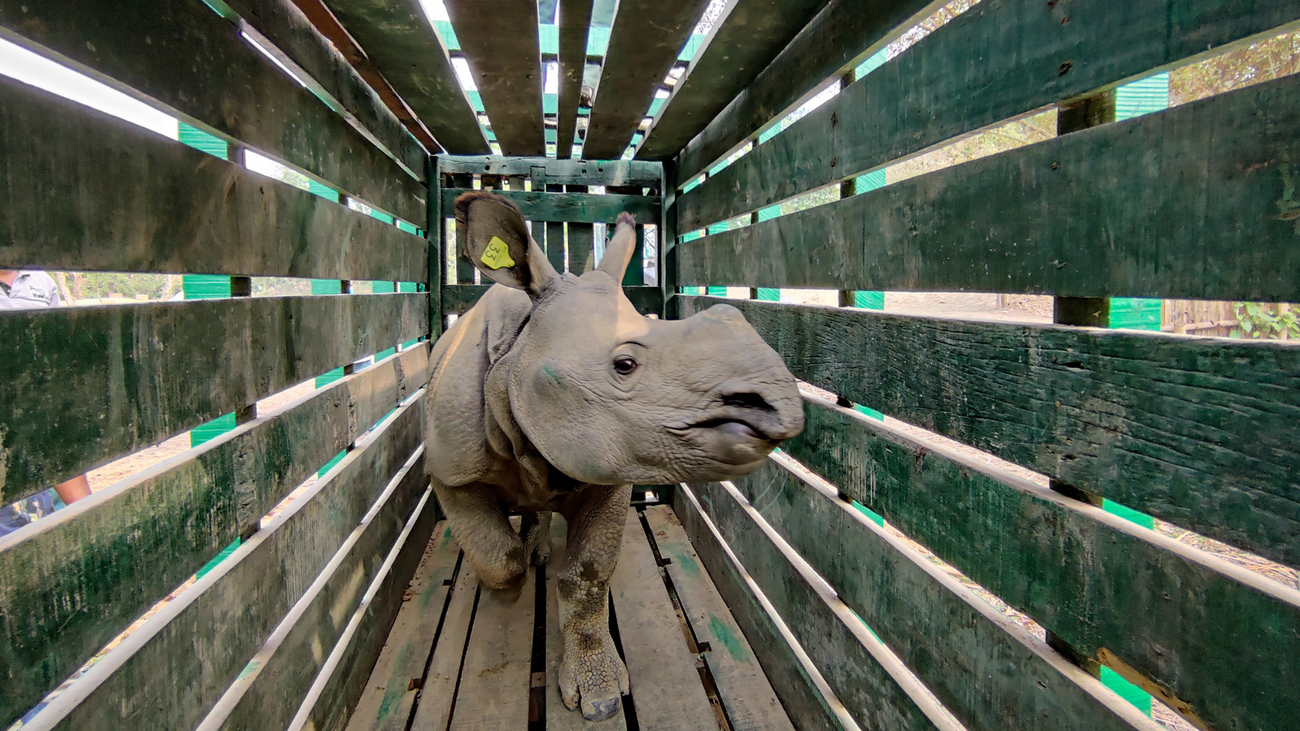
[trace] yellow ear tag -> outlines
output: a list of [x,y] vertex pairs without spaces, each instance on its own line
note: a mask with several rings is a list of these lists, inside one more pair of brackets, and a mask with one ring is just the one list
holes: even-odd
[[503,240],[494,235],[490,240],[481,258],[482,263],[494,270],[515,266],[515,261],[510,257],[508,246]]

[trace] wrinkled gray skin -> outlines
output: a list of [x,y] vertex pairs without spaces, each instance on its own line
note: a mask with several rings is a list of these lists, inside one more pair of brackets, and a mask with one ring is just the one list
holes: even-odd
[[[611,717],[629,688],[627,673],[609,635],[608,582],[618,558],[632,483],[653,484],[730,479],[755,470],[778,443],[797,434],[803,426],[802,405],[792,375],[735,308],[721,304],[683,321],[654,320],[639,316],[619,286],[636,240],[631,217],[624,213],[599,267],[582,275],[557,274],[528,234],[516,208],[486,193],[472,193],[456,201],[461,243],[483,274],[499,282],[434,345],[427,407],[428,460],[433,486],[455,536],[482,584],[509,598],[518,597],[529,561],[540,566],[548,560],[551,511],[559,511],[568,520],[567,555],[557,583],[564,651],[559,680],[563,702],[593,721]],[[490,235],[512,243],[513,267],[494,269],[481,261]],[[507,520],[511,509],[524,514],[519,535]]]

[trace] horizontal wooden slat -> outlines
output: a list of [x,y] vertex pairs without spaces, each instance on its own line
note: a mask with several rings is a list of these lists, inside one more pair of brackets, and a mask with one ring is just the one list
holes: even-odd
[[637,155],[648,158],[677,154],[679,183],[684,183],[722,158],[766,124],[780,119],[796,108],[834,75],[881,48],[890,40],[928,15],[933,8],[944,4],[930,0],[899,0],[865,5],[859,0],[831,0],[769,65],[679,152],[662,147],[652,135]]
[[0,259],[9,268],[251,275],[424,282],[427,277],[427,241],[334,202],[265,177],[101,113],[7,79],[0,81],[0,246]]
[[621,0],[618,4],[589,124],[584,140],[583,156],[596,159],[615,159],[621,156],[648,110],[657,88],[664,84],[664,80],[708,4],[707,0]]
[[319,95],[322,91],[332,108],[385,150],[419,180],[426,179],[428,153],[405,128],[402,123],[344,56],[291,0],[228,0],[227,4],[294,64],[305,72],[306,80]]
[[[913,440],[893,428],[863,418],[850,427],[867,432],[865,437],[845,437],[866,448],[851,454],[827,444],[828,456],[814,458],[804,449],[800,454],[822,468],[841,458],[874,478],[862,502],[931,551],[1089,657],[1104,649],[1190,704],[1190,711],[1214,728],[1286,729],[1295,725],[1290,693],[1300,676],[1300,592],[1093,506],[1000,471],[933,442]],[[817,524],[815,537],[800,535],[800,541],[825,541],[825,525]],[[757,498],[757,483],[745,490],[764,507],[772,498]]]
[[703,566],[747,638],[767,676],[776,681],[773,688],[790,717],[797,720],[802,731],[844,731],[851,726],[843,721],[848,715],[841,703],[829,701],[822,689],[823,679],[814,680],[803,664],[807,656],[795,651],[780,627],[773,620],[749,583],[749,576],[738,568],[706,521],[702,508],[687,487],[683,486],[674,491],[674,510]]
[[0,722],[7,723],[31,707],[156,601],[163,597],[236,538],[247,533],[281,499],[421,385],[427,375],[428,345],[422,344],[297,401],[278,412],[252,421],[179,457],[171,459],[0,540],[0,613],[7,618],[0,626],[0,675],[6,678],[6,692],[0,698]]
[[717,20],[703,47],[696,52],[685,74],[674,86],[653,126],[646,132],[646,141],[637,154],[652,159],[669,158],[680,150],[738,94],[743,91],[813,17],[827,4],[827,0],[751,0],[750,2],[729,4]]
[[264,396],[428,332],[428,307],[424,293],[405,294],[259,298],[11,312],[0,315],[0,337],[8,346],[0,351],[0,371],[6,374],[9,386],[0,390],[0,430],[4,430],[5,468],[0,474],[0,500],[8,502],[83,473],[118,456],[249,405]]
[[471,70],[485,109],[501,149],[507,155],[543,156],[545,152],[542,112],[542,75],[538,27],[538,8],[535,2],[484,3],[479,0],[445,0],[444,4]]
[[431,486],[407,523],[396,544],[384,559],[387,567],[371,585],[363,604],[353,616],[341,641],[348,644],[336,647],[321,676],[317,677],[307,701],[314,701],[310,711],[299,707],[299,715],[289,727],[341,731],[346,727],[351,713],[364,690],[365,683],[383,647],[383,640],[406,599],[409,584],[433,532],[438,513]]
[[908,289],[1024,292],[1070,296],[1122,296],[1265,301],[1300,301],[1300,247],[1294,246],[1296,209],[1286,199],[1288,184],[1276,170],[1287,159],[1300,159],[1300,77],[1292,76],[1124,122],[1101,126],[918,177],[847,199],[679,246],[680,284],[822,287],[856,290]]
[[333,111],[269,61],[239,35],[237,27],[200,2],[159,2],[155,0],[126,0],[115,4],[109,13],[98,0],[70,0],[56,4],[6,0],[0,3],[0,26],[61,55],[68,61],[121,83],[134,92],[210,126],[240,142],[278,156],[365,200],[422,227],[425,223],[425,188]]
[[[394,476],[410,461],[422,441],[423,392],[419,392],[326,475],[177,599],[166,606],[41,711],[42,718],[32,728],[86,728],[93,727],[192,728],[200,722],[382,494]],[[420,480],[409,481],[397,505],[412,505],[420,495]]]
[[294,605],[197,728],[201,731],[224,729],[283,728],[292,720],[298,701],[304,698],[342,635],[371,582],[378,577],[387,554],[407,522],[413,507],[420,502],[428,489],[422,449],[417,447],[417,453],[388,484],[387,488]]
[[[661,210],[661,198],[654,196],[584,193],[550,193],[542,191],[504,191],[498,190],[494,193],[516,203],[525,218],[533,221],[594,223],[599,222],[614,223],[622,212],[632,213],[639,224],[658,224]],[[443,211],[454,211],[454,198],[470,190],[461,188],[442,189]]]
[[[841,309],[731,301],[780,354],[797,377],[880,411],[975,446],[1079,488],[1291,565],[1300,564],[1300,478],[1295,470],[1300,448],[1300,344],[1246,342],[1039,325],[947,321]],[[684,316],[718,301],[681,297]],[[816,445],[818,424],[813,418],[804,441]]]
[[364,51],[366,59],[358,59],[358,67],[364,75],[372,68],[385,78],[444,149],[460,154],[488,153],[489,148],[473,109],[461,88],[444,46],[419,3],[411,0],[329,0],[328,7]]
[[[1300,7],[1282,0],[1227,6],[1217,0],[1184,0],[1175,9],[1165,2],[1133,2],[1119,9],[1106,0],[1084,0],[1047,7],[1037,0],[1011,0],[1002,3],[976,5],[926,37],[922,42],[875,71],[682,198],[682,232],[752,210],[912,154],[949,139],[1092,90],[1203,55],[1221,52],[1225,45],[1300,19]],[[1139,171],[1126,166],[1124,178]],[[1142,157],[1131,157],[1124,164],[1131,165]]]
[[[449,285],[442,288],[442,305],[444,314],[461,314],[469,310],[488,289],[488,285]],[[630,286],[622,288],[624,293],[636,309],[643,315],[653,314],[658,315],[662,313],[662,298],[660,289],[653,286]]]
[[662,168],[661,163],[632,160],[577,160],[529,157],[461,156],[442,155],[437,158],[440,170],[444,175],[473,174],[508,176],[530,176],[540,167],[547,183],[571,185],[637,185],[658,189],[662,182]]
[[[882,527],[878,527],[849,504],[803,482],[772,460],[755,473],[735,481],[736,487],[780,536],[816,570],[968,729],[1076,729],[1082,731],[1137,728],[1158,731],[1160,727],[1039,640]],[[764,542],[763,534],[750,528],[745,534]]]

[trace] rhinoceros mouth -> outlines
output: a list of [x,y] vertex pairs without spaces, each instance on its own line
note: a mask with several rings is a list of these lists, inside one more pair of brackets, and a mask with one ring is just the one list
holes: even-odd
[[771,438],[761,429],[750,422],[741,419],[725,417],[721,418],[713,418],[693,423],[684,427],[669,427],[670,431],[681,434],[696,430],[715,430],[720,433],[743,439],[750,439],[762,441],[778,441]]

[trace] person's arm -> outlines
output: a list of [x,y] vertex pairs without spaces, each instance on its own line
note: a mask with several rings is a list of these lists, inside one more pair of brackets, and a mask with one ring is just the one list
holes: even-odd
[[91,492],[87,476],[83,474],[72,479],[56,485],[54,489],[65,504],[70,504],[85,497],[89,496]]

